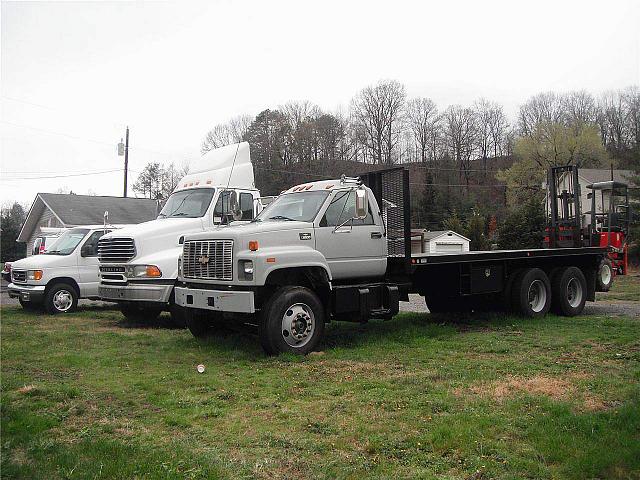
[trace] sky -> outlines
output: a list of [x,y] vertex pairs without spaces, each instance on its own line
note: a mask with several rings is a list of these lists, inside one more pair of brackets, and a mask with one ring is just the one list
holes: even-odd
[[130,126],[129,192],[138,172],[150,161],[182,165],[199,156],[199,147],[208,129],[239,114],[255,114],[291,100],[308,100],[329,111],[346,110],[352,97],[362,88],[384,79],[395,79],[405,84],[408,96],[429,96],[443,109],[452,104],[471,104],[481,97],[501,103],[511,117],[529,96],[540,92],[585,89],[595,94],[640,84],[640,2],[634,0],[584,1],[401,1],[220,1],[158,2],[0,2],[0,204],[17,201],[29,206],[37,193],[69,189],[78,194],[123,195],[123,157],[117,156],[117,144]]

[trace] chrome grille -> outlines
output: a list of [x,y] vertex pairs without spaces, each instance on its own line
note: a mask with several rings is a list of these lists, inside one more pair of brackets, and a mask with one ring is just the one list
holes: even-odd
[[206,240],[204,241],[188,241],[184,243],[183,250],[182,268],[184,277],[201,279],[220,280],[233,280],[233,275],[232,260],[233,244],[233,240]]
[[11,274],[12,276],[12,280],[15,282],[26,282],[26,280],[27,272],[25,271],[16,270],[12,270]]
[[103,238],[98,241],[98,255],[100,262],[109,262],[113,263],[120,262],[127,262],[136,256],[136,250],[134,240],[130,238],[114,237],[109,238]]

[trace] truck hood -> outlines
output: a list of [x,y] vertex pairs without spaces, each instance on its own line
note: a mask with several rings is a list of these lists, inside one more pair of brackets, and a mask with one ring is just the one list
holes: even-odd
[[162,218],[135,225],[112,232],[101,238],[132,238],[136,246],[136,258],[165,250],[174,248],[178,246],[180,237],[189,233],[200,232],[203,230],[203,218]]
[[77,261],[74,250],[70,255],[50,255],[44,254],[34,255],[11,263],[12,270],[29,270],[42,269],[54,267],[71,266],[76,265]]

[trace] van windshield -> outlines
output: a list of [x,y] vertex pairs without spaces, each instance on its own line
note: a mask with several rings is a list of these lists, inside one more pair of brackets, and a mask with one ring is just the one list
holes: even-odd
[[70,255],[90,230],[81,228],[75,228],[66,231],[61,235],[54,242],[44,253],[46,255]]
[[294,221],[311,222],[313,220],[329,194],[329,191],[316,191],[314,192],[301,192],[281,195],[273,201],[258,215],[254,221],[258,222],[263,221]]
[[196,218],[204,216],[210,204],[215,192],[215,188],[200,189],[186,190],[173,193],[169,198],[157,218],[179,217],[190,218]]

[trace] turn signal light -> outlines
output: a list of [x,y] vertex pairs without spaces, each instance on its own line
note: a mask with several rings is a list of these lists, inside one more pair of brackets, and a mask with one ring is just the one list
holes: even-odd
[[159,277],[162,275],[160,270],[157,266],[153,265],[148,265],[146,268],[146,275],[149,277]]
[[249,241],[248,245],[250,251],[257,251],[259,246],[258,241]]
[[34,280],[41,280],[43,275],[43,274],[42,270],[35,270],[34,273]]

